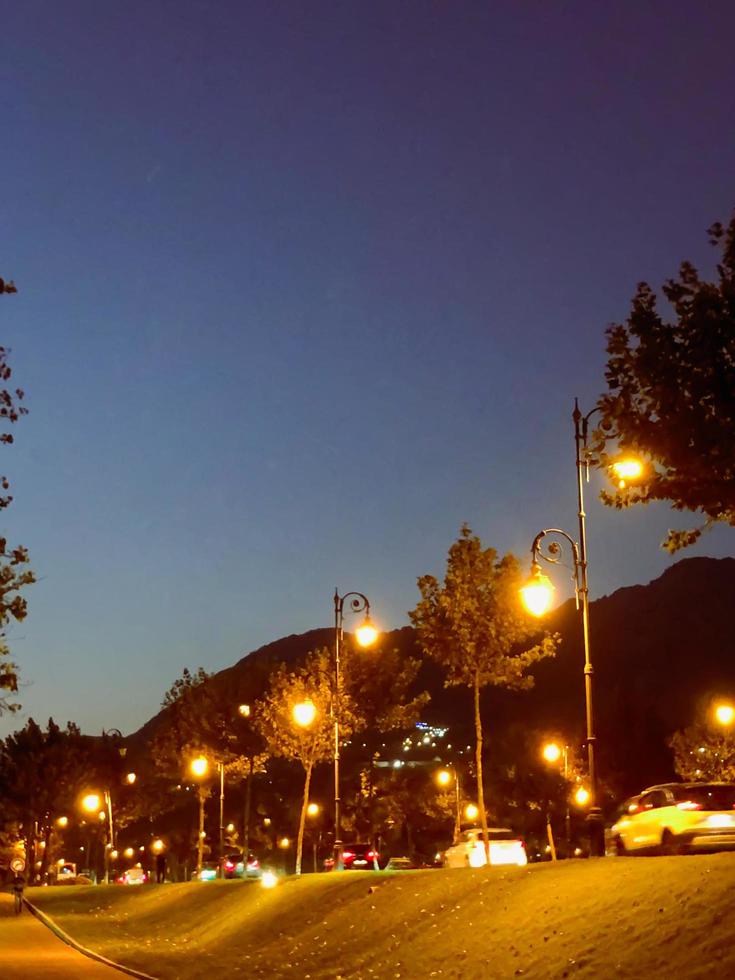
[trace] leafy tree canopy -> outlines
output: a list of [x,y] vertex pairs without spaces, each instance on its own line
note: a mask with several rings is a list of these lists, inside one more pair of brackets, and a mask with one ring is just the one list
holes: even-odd
[[735,782],[735,734],[731,729],[715,730],[710,726],[703,723],[697,723],[673,735],[668,744],[674,753],[674,763],[677,774],[685,781],[714,781]]
[[610,463],[604,444],[612,438],[624,449],[639,452],[650,460],[650,471],[642,485],[602,495],[606,504],[619,508],[657,500],[668,501],[676,510],[698,512],[705,520],[695,529],[670,531],[662,546],[673,552],[695,542],[703,531],[718,521],[735,526],[735,214],[726,228],[718,222],[709,231],[711,242],[722,250],[715,282],[703,281],[692,263],[682,262],[677,278],[668,280],[661,289],[672,311],[668,318],[659,311],[656,294],[646,282],[639,283],[626,324],[615,324],[607,329],[608,360],[605,374],[609,391],[597,402],[603,418],[593,440],[602,466]]

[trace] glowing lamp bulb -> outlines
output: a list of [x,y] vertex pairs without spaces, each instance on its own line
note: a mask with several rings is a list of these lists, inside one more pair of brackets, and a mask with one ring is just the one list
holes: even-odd
[[205,776],[208,770],[209,766],[207,759],[203,755],[191,760],[190,767],[192,774],[196,777],[201,777]]
[[735,720],[735,707],[731,704],[727,703],[717,704],[715,711],[715,718],[720,725],[727,726],[732,725]]
[[588,790],[584,787],[580,787],[575,794],[575,801],[578,806],[583,807],[589,803],[590,799],[590,794]]
[[295,705],[292,712],[294,721],[301,727],[309,727],[313,722],[316,716],[317,710],[315,704],[309,699],[307,699]]
[[558,761],[562,753],[560,747],[555,743],[549,743],[543,747],[543,757],[547,762],[554,763]]
[[164,842],[160,839],[156,839],[151,846],[153,853],[160,854],[164,849]]
[[452,774],[447,770],[440,770],[437,774],[436,778],[439,785],[442,786],[446,786],[450,784],[452,780]]
[[312,802],[308,804],[307,810],[307,814],[312,817],[317,816],[320,810],[319,804]]
[[378,631],[367,615],[365,620],[357,629],[355,634],[359,645],[362,647],[368,647],[374,644],[378,636]]
[[618,487],[624,490],[628,482],[638,480],[642,476],[644,468],[642,462],[638,459],[634,457],[625,457],[615,461],[612,465],[612,470],[614,475],[618,482]]
[[534,561],[532,565],[531,574],[525,585],[521,588],[520,593],[525,607],[534,617],[541,617],[549,610],[553,598],[554,588],[548,577],[541,572],[538,563]]
[[99,811],[100,803],[100,796],[95,793],[91,793],[84,796],[82,800],[82,808],[89,813],[94,813],[95,811]]
[[478,807],[474,804],[471,803],[466,806],[465,811],[465,815],[467,819],[471,821],[475,821],[479,815],[479,811]]

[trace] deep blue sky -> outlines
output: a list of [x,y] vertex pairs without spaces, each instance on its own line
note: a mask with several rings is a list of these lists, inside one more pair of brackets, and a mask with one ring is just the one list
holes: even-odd
[[[525,554],[536,531],[551,524],[576,528],[571,411],[575,394],[588,409],[603,388],[604,327],[625,316],[638,279],[657,285],[688,257],[710,274],[715,258],[704,230],[735,206],[735,9],[730,1],[694,4],[318,2],[28,0],[3,9],[0,66],[2,105],[2,276],[15,278],[19,295],[0,298],[0,327],[31,411],[0,460],[17,500],[0,518],[2,533],[29,547],[40,582],[29,591],[30,616],[9,635],[23,678],[23,715],[0,721],[0,735],[32,716],[132,731],[156,711],[163,693],[185,665],[219,669],[272,638],[330,623],[333,587],[366,591],[383,626],[400,626],[417,599],[416,575],[442,571],[446,551],[464,520],[496,548]],[[592,596],[656,577],[672,561],[658,546],[665,530],[689,520],[665,509],[614,514],[596,502],[596,476],[588,499]],[[732,555],[734,532],[720,528],[690,554]]]

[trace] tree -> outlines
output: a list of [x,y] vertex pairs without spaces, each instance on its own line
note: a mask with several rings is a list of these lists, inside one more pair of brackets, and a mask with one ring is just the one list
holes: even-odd
[[433,575],[424,575],[417,580],[422,599],[409,615],[417,632],[419,643],[425,653],[445,668],[445,686],[466,685],[473,691],[477,795],[487,855],[489,848],[482,768],[483,730],[479,695],[483,687],[490,685],[519,690],[531,688],[534,679],[527,672],[534,663],[555,653],[555,639],[540,635],[521,610],[518,593],[522,583],[519,561],[510,554],[500,559],[493,548],[483,549],[481,541],[465,523],[461,530],[459,539],[450,546],[443,587]]
[[[311,779],[314,766],[318,763],[330,759],[334,748],[332,686],[332,659],[329,650],[323,649],[308,654],[303,666],[289,671],[283,664],[272,673],[269,689],[263,700],[256,707],[256,725],[265,740],[268,750],[272,755],[299,762],[304,769],[304,785],[297,840],[296,873],[300,875],[304,831]],[[360,726],[354,705],[348,694],[342,692],[339,706],[340,734],[345,741]],[[293,717],[294,705],[310,700],[316,709],[313,721],[307,726],[298,726]]]
[[641,485],[601,495],[606,504],[620,508],[658,500],[667,501],[677,510],[699,513],[705,522],[690,530],[670,530],[662,545],[672,553],[695,542],[703,532],[718,521],[735,527],[735,212],[727,228],[718,222],[709,229],[710,241],[722,249],[715,282],[703,281],[690,261],[682,263],[677,278],[668,280],[661,289],[675,316],[666,320],[658,310],[656,294],[646,282],[639,283],[627,322],[608,327],[606,379],[609,391],[597,401],[603,417],[593,439],[601,466],[609,465],[604,443],[612,438],[624,449],[640,452],[650,460],[651,472]]
[[415,686],[422,661],[395,648],[389,649],[380,642],[372,649],[357,649],[350,644],[345,644],[343,655],[343,671],[344,685],[354,704],[359,704],[362,730],[359,746],[350,754],[362,757],[364,767],[361,771],[360,791],[357,797],[357,821],[369,825],[369,838],[374,845],[377,829],[375,763],[387,734],[413,729],[431,698],[427,691],[415,692]]
[[700,722],[674,734],[668,743],[674,754],[674,765],[676,773],[682,780],[694,782],[714,781],[731,782],[735,781],[735,733],[730,729],[715,730],[710,726]]
[[[35,871],[37,846],[42,841],[46,851],[56,817],[75,808],[76,799],[95,768],[95,752],[91,740],[81,735],[78,728],[70,722],[63,730],[50,719],[46,731],[30,718],[25,727],[9,736],[0,745],[0,797],[3,802],[2,821],[15,823],[20,828],[25,844],[29,867]],[[45,869],[45,856],[41,855],[41,875]]]
[[[21,621],[25,618],[27,611],[26,601],[20,593],[21,588],[35,582],[35,576],[27,566],[29,560],[27,550],[23,547],[9,547],[6,538],[0,538],[0,691],[16,692],[18,687],[17,667],[9,658],[9,650],[5,639],[7,627],[12,620]],[[17,388],[13,391],[3,387],[0,391],[0,420],[12,424],[18,421],[28,411],[21,403],[24,397],[23,389]],[[0,345],[0,382],[8,382],[12,374],[8,361],[10,351]],[[0,475],[0,509],[8,508],[13,498],[7,493],[10,485],[6,477]],[[17,710],[20,706],[7,700],[7,696],[0,696],[0,712]],[[0,279],[0,294],[18,292],[12,282]],[[13,443],[13,434],[4,431],[0,436],[0,443],[8,445]]]

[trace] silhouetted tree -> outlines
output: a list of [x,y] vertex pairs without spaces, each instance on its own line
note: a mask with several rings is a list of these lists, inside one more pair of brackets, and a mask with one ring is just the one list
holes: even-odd
[[626,324],[616,324],[607,329],[608,360],[605,374],[609,390],[597,403],[602,413],[601,426],[594,435],[601,466],[609,465],[604,443],[613,438],[623,449],[640,452],[649,458],[652,468],[642,484],[601,496],[608,505],[619,507],[659,500],[670,502],[676,509],[700,513],[706,519],[698,528],[669,531],[663,545],[671,553],[696,541],[704,531],[718,521],[735,526],[735,213],[727,228],[717,222],[709,231],[711,242],[721,247],[722,253],[715,282],[704,281],[690,262],[681,263],[678,278],[668,280],[661,289],[674,314],[669,320],[658,311],[656,294],[646,282],[639,283]]
[[[20,621],[25,618],[27,611],[26,600],[20,593],[21,588],[36,581],[33,572],[27,567],[29,560],[27,550],[23,547],[9,547],[6,539],[0,536],[0,691],[16,692],[18,687],[17,666],[9,658],[9,650],[5,639],[7,627],[13,620]],[[0,388],[0,421],[12,424],[18,421],[21,416],[27,414],[27,410],[21,403],[25,395],[22,389]],[[0,345],[0,383],[8,382],[12,374],[8,361],[10,351]],[[0,476],[0,510],[8,507],[13,498],[7,493],[10,485],[6,476]],[[7,696],[0,696],[0,712],[17,710],[18,705],[8,700]],[[12,282],[0,279],[0,294],[18,292]],[[0,443],[8,445],[13,443],[13,435],[4,431],[0,436]]]
[[704,723],[697,723],[681,731],[677,732],[670,738],[669,745],[674,753],[674,762],[675,770],[682,780],[694,782],[712,781],[735,782],[735,734],[731,728],[716,730]]
[[513,689],[527,689],[533,685],[533,679],[527,672],[534,663],[555,653],[555,640],[548,636],[540,636],[536,625],[531,623],[520,606],[519,593],[522,581],[519,561],[510,554],[500,559],[493,548],[483,549],[480,539],[464,524],[459,539],[449,548],[444,585],[431,575],[420,576],[417,584],[423,598],[409,615],[416,629],[419,643],[426,654],[438,662],[445,670],[445,686],[464,685],[471,689],[473,696],[476,747],[475,751],[477,794],[486,852],[489,851],[482,768],[483,732],[479,694],[484,686],[490,685]]

